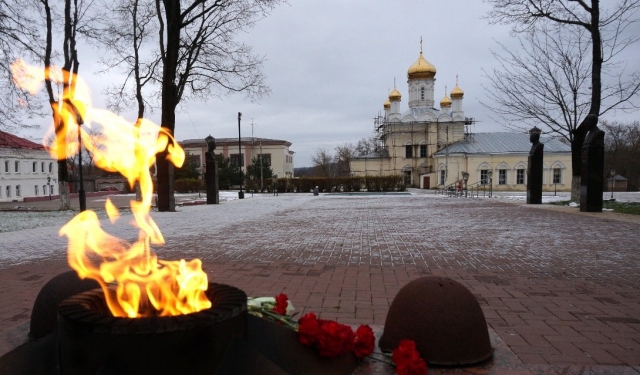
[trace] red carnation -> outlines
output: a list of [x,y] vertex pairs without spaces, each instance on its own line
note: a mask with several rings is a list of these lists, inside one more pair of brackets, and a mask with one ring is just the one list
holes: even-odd
[[281,315],[285,315],[286,313],[286,309],[288,305],[288,298],[286,294],[282,293],[275,297],[276,303],[276,304],[273,310],[277,313]]
[[401,366],[397,366],[396,371],[397,375],[427,375],[427,365],[423,359],[417,358],[410,362],[406,363]]
[[416,348],[414,340],[402,340],[396,349],[392,353],[392,359],[396,366],[396,371],[397,375],[425,375],[427,372],[427,365],[424,360],[420,358],[420,355]]
[[373,352],[374,348],[375,341],[375,337],[371,328],[367,325],[362,325],[358,327],[355,333],[354,354],[357,358],[361,359],[369,355]]
[[320,320],[320,330],[317,344],[318,354],[323,357],[335,357],[344,354],[353,349],[355,335],[350,327],[333,321]]
[[311,313],[306,314],[299,320],[299,324],[298,333],[299,340],[302,344],[310,346],[315,344],[318,339],[319,327],[319,323],[317,317],[312,311]]

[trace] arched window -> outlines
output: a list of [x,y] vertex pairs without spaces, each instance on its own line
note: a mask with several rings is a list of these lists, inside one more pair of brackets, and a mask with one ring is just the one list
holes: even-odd
[[420,92],[421,100],[424,100],[425,98],[425,88],[423,87],[421,87]]

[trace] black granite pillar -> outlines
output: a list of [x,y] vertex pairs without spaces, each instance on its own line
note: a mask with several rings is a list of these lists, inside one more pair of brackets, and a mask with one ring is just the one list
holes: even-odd
[[603,202],[604,162],[604,138],[605,132],[598,128],[597,123],[597,118],[592,122],[584,141],[581,152],[581,160],[582,164],[581,169],[580,212],[602,212]]
[[544,144],[539,141],[541,133],[541,129],[535,127],[530,130],[530,141],[532,144],[528,158],[528,168],[527,172],[528,176],[527,185],[527,204],[542,204],[543,167]]
[[215,144],[215,139],[209,135],[206,139],[208,150],[205,154],[206,169],[205,172],[205,179],[207,198],[207,204],[219,204],[219,195],[218,172],[218,164],[214,154]]

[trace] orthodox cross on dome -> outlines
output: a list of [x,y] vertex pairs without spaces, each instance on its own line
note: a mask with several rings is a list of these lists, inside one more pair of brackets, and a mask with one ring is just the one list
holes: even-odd
[[420,38],[420,53],[422,54],[423,51],[422,46],[422,35]]
[[456,74],[456,87],[458,84],[458,74]]

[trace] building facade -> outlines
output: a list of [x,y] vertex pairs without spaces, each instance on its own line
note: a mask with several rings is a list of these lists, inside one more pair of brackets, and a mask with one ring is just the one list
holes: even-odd
[[403,175],[408,186],[417,186],[421,184],[420,176],[436,172],[433,154],[447,146],[464,138],[465,126],[473,121],[465,117],[463,106],[464,91],[456,83],[450,93],[444,86],[444,95],[436,109],[435,94],[435,82],[436,68],[425,59],[421,51],[416,62],[410,66],[407,72],[408,96],[408,110],[401,111],[402,94],[394,87],[383,106],[384,112],[374,120],[374,133],[377,144],[375,153],[351,159],[351,173],[356,176]]
[[[529,140],[529,135],[522,133],[505,133],[487,133],[467,134],[464,139],[436,152],[433,156],[436,167],[436,173],[427,174],[422,176],[421,187],[443,187],[461,180],[463,171],[469,173],[467,186],[478,186],[507,191],[526,191],[528,179],[527,172],[529,151],[532,145]],[[571,191],[572,168],[570,146],[552,138],[542,137],[539,141],[544,144],[543,168],[543,191]]]
[[33,197],[42,197],[58,194],[58,165],[57,160],[53,159],[45,148],[41,145],[5,132],[0,131],[0,202],[22,201],[26,198]]
[[[231,159],[231,161],[241,166],[242,170],[246,172],[246,167],[251,164],[253,159],[263,156],[263,161],[269,165],[274,173],[280,178],[293,178],[294,151],[289,150],[291,143],[287,141],[252,137],[242,137],[239,144],[238,138],[216,138],[216,145],[215,154],[220,154]],[[207,146],[204,139],[191,139],[178,142],[188,154],[194,159],[203,176],[206,170],[205,155],[207,151]],[[265,176],[265,178],[270,178],[273,176]]]
[[[463,171],[469,173],[469,185],[481,183],[487,186],[491,182],[497,190],[526,190],[528,153],[531,147],[528,134],[520,133],[485,133],[471,134],[468,129],[475,120],[465,116],[463,109],[464,91],[458,86],[457,77],[454,88],[448,94],[446,89],[437,109],[434,94],[436,68],[424,58],[421,51],[418,60],[407,70],[408,100],[408,110],[401,111],[402,94],[394,87],[383,106],[384,112],[374,119],[374,137],[377,143],[375,153],[351,159],[351,174],[358,176],[404,175],[407,187],[440,188],[459,182]],[[571,180],[571,156],[570,147],[554,139],[549,138],[542,140],[545,145],[544,166],[545,170],[543,190],[570,190]],[[490,170],[494,177],[488,178]]]

